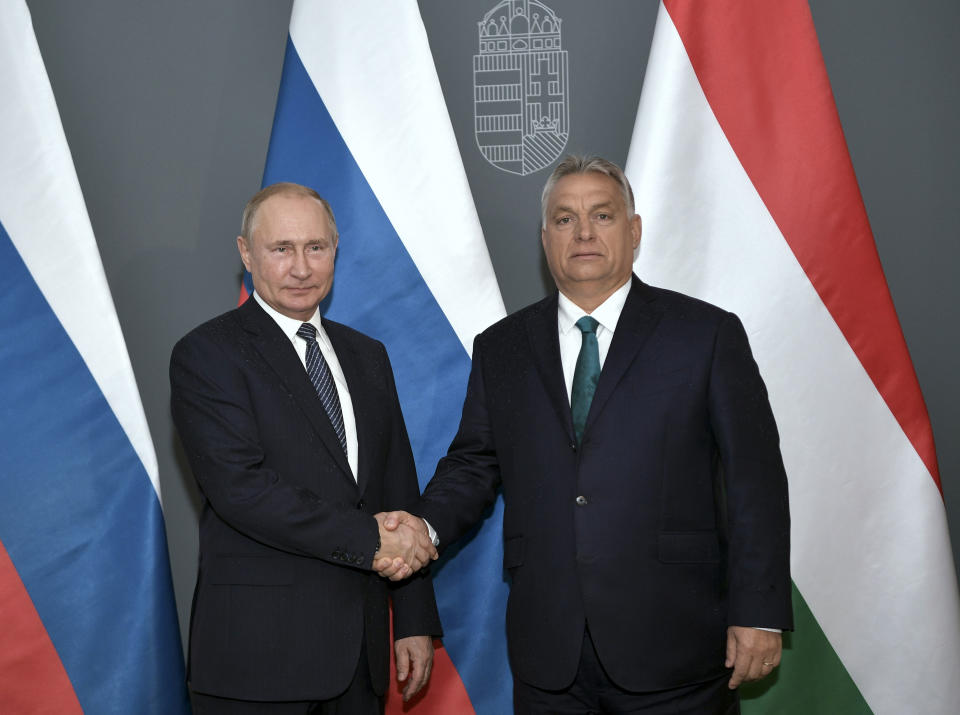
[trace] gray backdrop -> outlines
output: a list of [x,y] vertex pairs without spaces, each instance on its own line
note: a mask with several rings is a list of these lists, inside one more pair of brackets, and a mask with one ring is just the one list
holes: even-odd
[[[182,629],[186,626],[196,567],[197,492],[184,465],[169,417],[167,367],[171,347],[190,327],[236,305],[240,267],[234,242],[244,201],[260,187],[292,2],[245,0],[188,1],[28,0],[39,44],[55,94],[140,389],[158,456],[171,560]],[[810,0],[840,114],[886,275],[933,422],[955,554],[960,553],[960,448],[955,439],[960,422],[960,383],[954,366],[959,347],[960,287],[954,277],[958,266],[957,132],[960,4],[953,0],[906,3],[899,0]],[[547,171],[519,178],[494,169],[481,158],[472,135],[471,59],[476,49],[475,23],[496,0],[421,0],[420,6],[494,266],[509,311],[542,297],[548,288],[538,245],[538,195]],[[570,52],[571,135],[568,150],[601,154],[622,164],[626,157],[657,7],[655,0],[546,1],[564,20],[564,48]]]

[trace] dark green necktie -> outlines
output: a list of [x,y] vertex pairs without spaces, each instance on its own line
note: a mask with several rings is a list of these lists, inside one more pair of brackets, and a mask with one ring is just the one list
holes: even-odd
[[577,443],[580,444],[591,404],[600,374],[599,352],[596,332],[599,322],[590,316],[584,316],[577,321],[576,326],[582,331],[582,340],[581,349],[577,360],[572,384],[571,399],[572,414]]

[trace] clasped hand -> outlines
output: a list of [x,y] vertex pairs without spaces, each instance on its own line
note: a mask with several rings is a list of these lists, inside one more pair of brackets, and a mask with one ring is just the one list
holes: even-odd
[[374,556],[373,569],[382,576],[394,581],[398,581],[408,577],[421,569],[431,561],[438,558],[438,552],[429,537],[427,528],[423,520],[404,511],[382,512],[375,515],[380,531],[380,548]]

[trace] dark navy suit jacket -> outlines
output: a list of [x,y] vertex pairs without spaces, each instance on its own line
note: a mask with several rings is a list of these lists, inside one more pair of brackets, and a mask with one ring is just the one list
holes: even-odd
[[381,694],[387,685],[389,657],[388,598],[394,600],[395,637],[441,634],[430,578],[422,574],[395,587],[370,570],[379,535],[372,513],[411,506],[419,494],[415,468],[387,354],[383,345],[345,326],[326,320],[322,321],[347,379],[356,418],[359,453],[358,477],[355,481],[334,430],[290,341],[254,299],[242,306],[196,328],[174,347],[170,367],[172,414],[203,497],[199,529],[199,569],[191,619],[189,673],[192,688],[198,692],[249,700],[318,700],[334,697],[347,688],[356,669],[364,637],[374,689]]
[[586,624],[608,675],[624,689],[647,692],[722,676],[726,630],[729,625],[792,628],[788,496],[775,421],[743,327],[735,315],[678,293],[651,287],[634,278],[599,379],[580,447],[576,444],[559,351],[556,294],[502,320],[477,337],[460,428],[415,511],[436,529],[442,546],[449,546],[477,521],[502,484],[504,496],[504,566],[512,580],[507,612],[507,637],[515,676],[542,689],[560,689],[573,682]]

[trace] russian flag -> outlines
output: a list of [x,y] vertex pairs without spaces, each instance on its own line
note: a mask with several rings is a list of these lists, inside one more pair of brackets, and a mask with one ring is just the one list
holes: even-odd
[[627,166],[645,228],[636,271],[647,281],[691,294],[736,312],[744,322],[779,425],[790,488],[796,633],[786,635],[782,664],[773,680],[745,689],[744,713],[956,713],[960,697],[960,604],[929,418],[885,281],[846,146],[807,0],[665,0],[660,8]]
[[[505,313],[416,3],[365,2],[295,2],[263,184],[291,181],[311,186],[332,203],[340,232],[335,283],[322,309],[326,315],[383,341],[390,355],[422,486],[428,481],[456,431],[467,381],[473,337]],[[411,710],[418,713],[504,713],[512,710],[511,681],[506,648],[504,618],[507,588],[502,575],[501,504],[459,549],[433,568],[439,608],[445,631],[444,647],[437,650],[434,674],[425,695]],[[392,688],[387,712],[401,712],[398,695]]]
[[188,713],[182,654],[171,583],[155,456],[134,378],[59,116],[24,1],[14,0],[0,5],[0,265],[5,282],[0,302],[0,713]]

